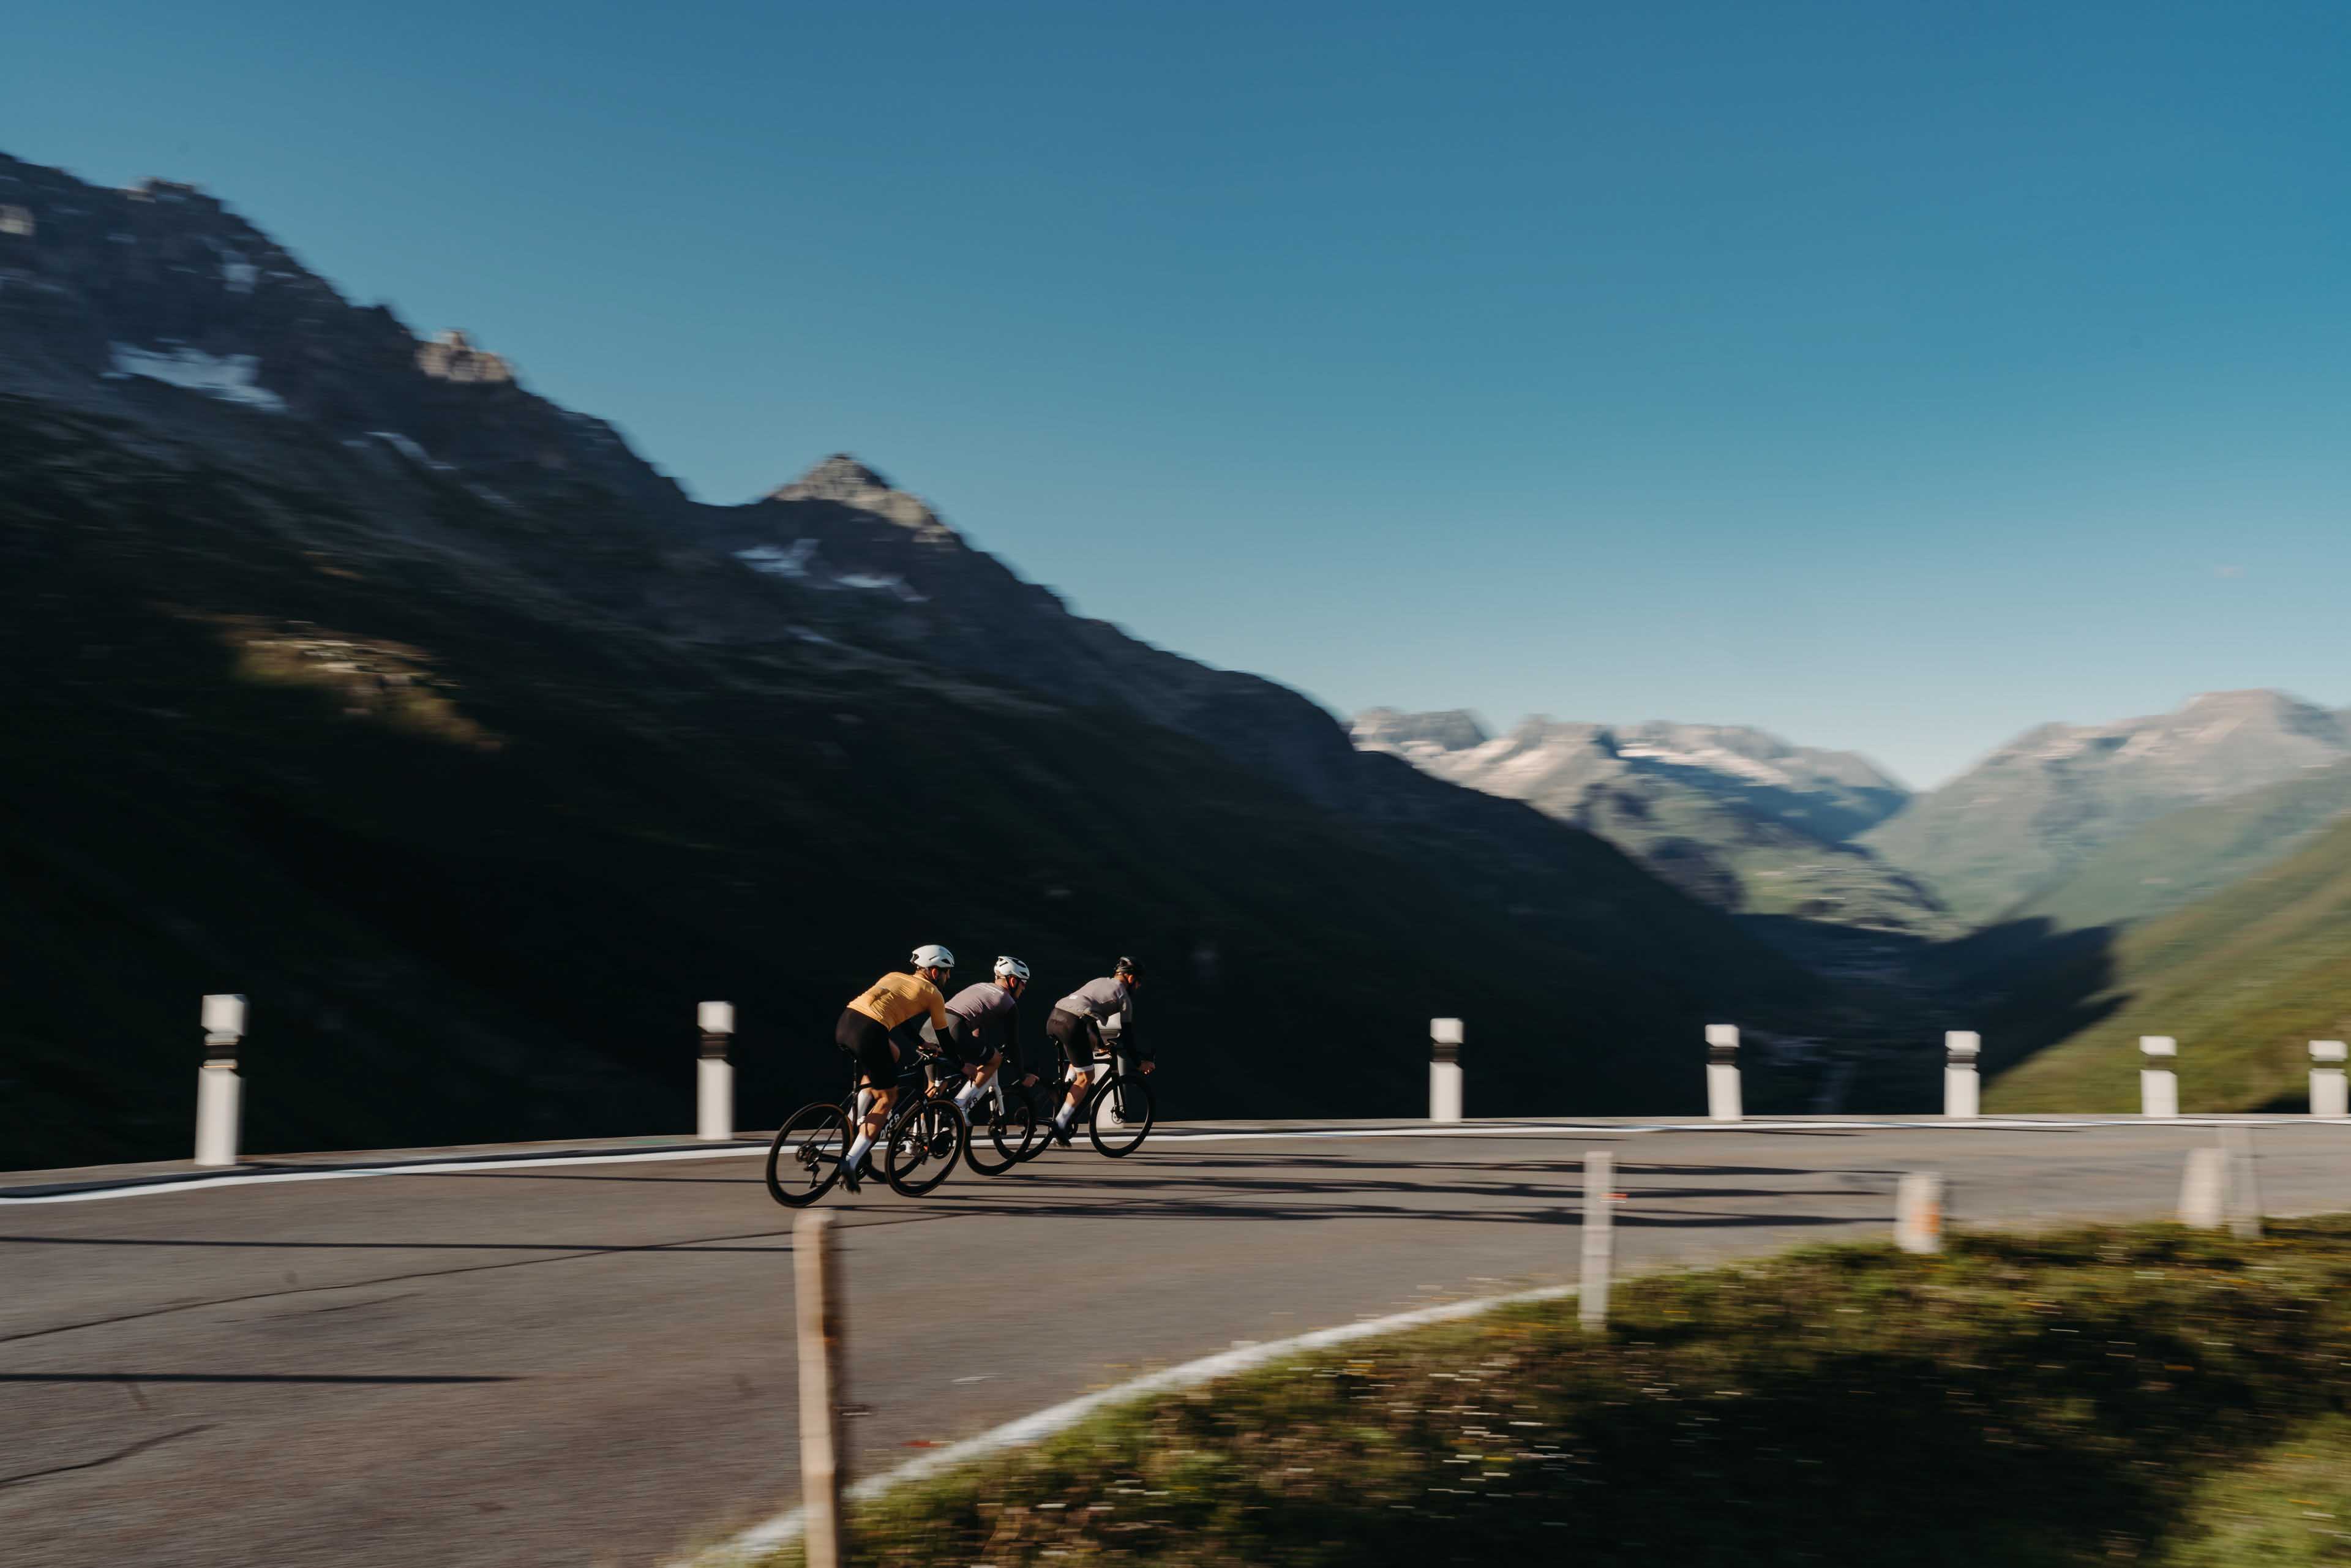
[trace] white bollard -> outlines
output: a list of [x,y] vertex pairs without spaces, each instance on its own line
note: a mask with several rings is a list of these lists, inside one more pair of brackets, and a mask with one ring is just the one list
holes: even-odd
[[731,1141],[734,1136],[732,1066],[727,1055],[736,1023],[733,1004],[724,1001],[705,1001],[697,1005],[697,1021],[701,1035],[697,1076],[697,1137],[704,1141]]
[[1458,1018],[1439,1018],[1429,1020],[1432,1052],[1429,1081],[1429,1121],[1454,1124],[1464,1119],[1464,1078],[1460,1055],[1465,1038],[1463,1021]]
[[1896,1247],[1906,1253],[1922,1254],[1940,1252],[1942,1246],[1943,1217],[1943,1178],[1935,1172],[1911,1172],[1903,1174],[1898,1180],[1894,1237]]
[[809,1568],[841,1568],[846,1557],[841,1503],[847,1467],[841,1439],[841,1413],[846,1390],[842,1271],[836,1253],[832,1214],[819,1211],[803,1214],[793,1228],[805,1560]]
[[201,1015],[204,1036],[204,1059],[199,1073],[193,1163],[201,1166],[230,1166],[237,1163],[241,1117],[241,1080],[238,1074],[238,1056],[246,1021],[246,998],[237,994],[215,994],[204,997]]
[[1606,1150],[1587,1150],[1583,1155],[1583,1194],[1579,1320],[1583,1331],[1604,1328],[1606,1320],[1613,1260],[1613,1228],[1611,1209],[1614,1182],[1613,1154]]
[[2256,1158],[2251,1127],[2234,1124],[2221,1129],[2221,1148],[2227,1156],[2228,1169],[2226,1182],[2230,1228],[2235,1237],[2248,1240],[2260,1238],[2262,1228],[2262,1204]]
[[2312,1040],[2308,1049],[2313,1064],[2309,1076],[2310,1112],[2313,1116],[2340,1118],[2351,1115],[2351,1087],[2346,1087],[2346,1042],[2338,1040]]
[[1740,1071],[1736,1062],[1740,1033],[1736,1026],[1722,1024],[1706,1025],[1707,1055],[1708,1109],[1710,1121],[1737,1122],[1742,1119]]
[[2170,1118],[2179,1116],[2178,1076],[2170,1064],[2177,1059],[2177,1042],[2172,1037],[2140,1037],[2140,1047],[2145,1061],[2140,1074],[2142,1092],[2142,1115],[2153,1118]]
[[1980,1081],[1978,1066],[1980,1041],[1978,1032],[1946,1031],[1945,1114],[1949,1119],[1974,1119],[1980,1114]]
[[2184,1171],[2179,1214],[2179,1223],[2191,1228],[2210,1229],[2220,1228],[2225,1218],[2228,1178],[2226,1153],[2217,1145],[2191,1149],[2188,1154]]

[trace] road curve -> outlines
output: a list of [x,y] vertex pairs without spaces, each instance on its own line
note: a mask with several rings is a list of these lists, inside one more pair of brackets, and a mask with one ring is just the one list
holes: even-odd
[[[767,1199],[754,1158],[689,1159],[455,1169],[139,1194],[108,1201],[0,1207],[0,1405],[11,1439],[0,1462],[0,1563],[194,1565],[650,1563],[721,1539],[795,1501],[789,1215]],[[853,1307],[852,1375],[857,1464],[871,1471],[1148,1367],[1373,1314],[1572,1279],[1582,1149],[1613,1147],[1619,1164],[1621,1266],[1656,1268],[1886,1229],[1896,1175],[1933,1167],[1952,1179],[1955,1221],[2163,1215],[2175,1203],[2183,1153],[2214,1135],[2197,1125],[1898,1126],[1800,1122],[1726,1129],[1581,1124],[1388,1136],[1280,1129],[1263,1136],[1165,1137],[1123,1165],[1061,1151],[999,1182],[963,1175],[920,1204],[876,1192],[839,1204]],[[2351,1207],[2351,1126],[2302,1122],[2261,1129],[2263,1193],[2272,1212]]]

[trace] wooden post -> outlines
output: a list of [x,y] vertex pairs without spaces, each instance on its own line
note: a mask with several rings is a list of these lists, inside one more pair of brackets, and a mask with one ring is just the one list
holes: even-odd
[[1706,1025],[1708,1098],[1708,1116],[1713,1121],[1737,1122],[1742,1119],[1742,1102],[1737,1056],[1740,1040],[1740,1030],[1734,1025]]
[[704,1141],[731,1141],[734,1135],[732,1067],[727,1055],[736,1023],[733,1004],[720,1000],[698,1003],[697,1019],[701,1038],[697,1074],[697,1137]]
[[1464,1116],[1464,1076],[1460,1058],[1464,1039],[1464,1024],[1459,1018],[1441,1018],[1429,1020],[1432,1047],[1429,1084],[1429,1121],[1458,1124]]
[[2144,1062],[2141,1073],[2143,1115],[2151,1118],[2173,1118],[2179,1115],[2177,1074],[2172,1066],[2177,1058],[2177,1041],[2171,1037],[2140,1037]]
[[215,994],[204,997],[201,1016],[204,1035],[204,1055],[199,1074],[193,1163],[199,1166],[227,1167],[237,1163],[241,1126],[241,1080],[238,1073],[238,1059],[246,1019],[246,998],[238,994]]
[[1581,1327],[1587,1332],[1600,1330],[1605,1324],[1613,1262],[1613,1231],[1611,1207],[1614,1182],[1613,1154],[1606,1150],[1587,1150],[1583,1156],[1584,1175],[1579,1315]]
[[833,1215],[820,1210],[803,1214],[793,1227],[805,1559],[809,1568],[842,1568],[846,1559],[841,1499],[847,1478],[840,1414],[845,1393],[841,1270],[835,1248]]
[[1980,1039],[1975,1031],[1946,1031],[1945,1115],[1950,1119],[1975,1119],[1980,1113],[1980,1081],[1978,1064]]
[[1942,1247],[1943,1214],[1943,1180],[1937,1172],[1908,1172],[1898,1178],[1895,1239],[1897,1248],[1904,1252],[1921,1254],[1939,1252]]

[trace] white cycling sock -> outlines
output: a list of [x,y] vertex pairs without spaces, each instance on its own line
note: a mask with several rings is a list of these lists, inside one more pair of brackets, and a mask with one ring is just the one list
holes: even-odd
[[1065,1102],[1056,1115],[1056,1125],[1066,1129],[1073,1117],[1076,1107]]
[[869,1112],[873,1095],[872,1090],[862,1088],[858,1092],[856,1103],[855,1119],[862,1121]]
[[844,1168],[853,1170],[862,1163],[871,1148],[873,1141],[871,1135],[861,1132],[850,1145],[843,1157],[842,1164]]
[[981,1081],[968,1083],[956,1093],[955,1100],[959,1106],[967,1110],[976,1103],[987,1087]]

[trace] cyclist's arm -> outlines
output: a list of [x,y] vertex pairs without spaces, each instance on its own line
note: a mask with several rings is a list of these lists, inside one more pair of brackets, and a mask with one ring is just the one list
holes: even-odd
[[1003,1042],[1007,1069],[1015,1080],[1025,1081],[1029,1075],[1025,1066],[1026,1056],[1020,1040],[1019,1006],[1017,1002],[1006,1009]]
[[1142,1046],[1136,1030],[1134,992],[1129,988],[1122,1000],[1121,1049],[1147,1064],[1153,1060],[1151,1051]]

